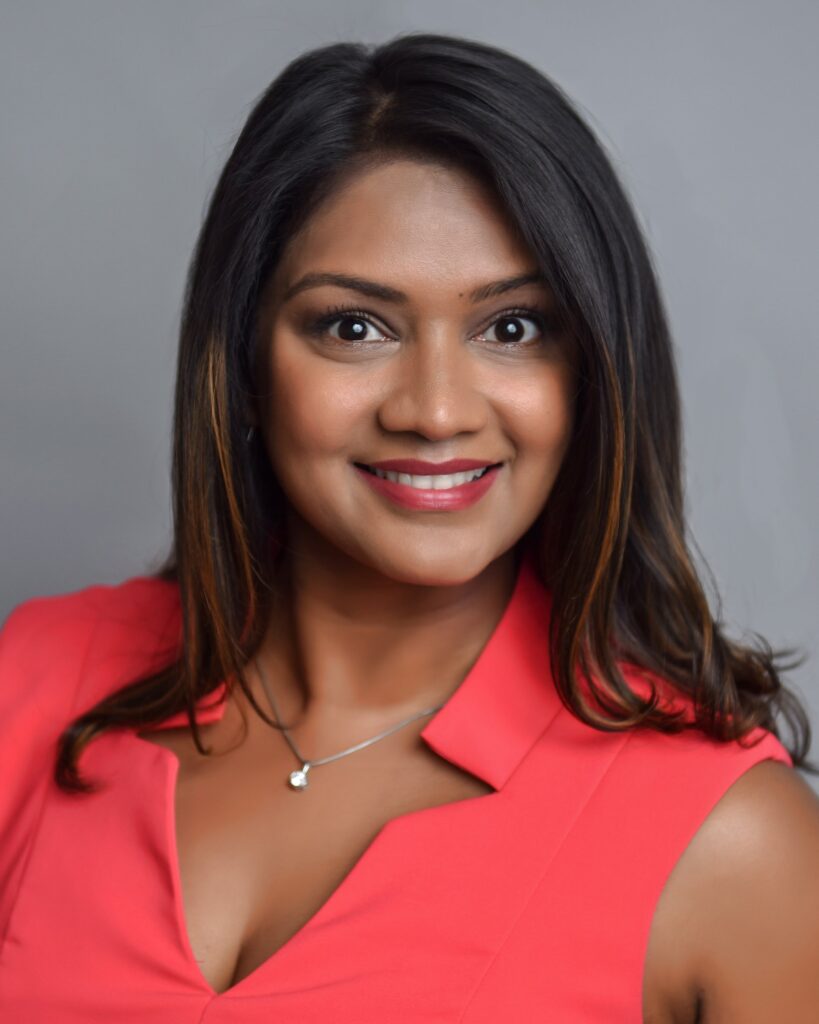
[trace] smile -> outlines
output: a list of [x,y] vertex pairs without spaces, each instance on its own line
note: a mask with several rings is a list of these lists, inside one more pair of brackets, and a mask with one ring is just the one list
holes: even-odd
[[446,490],[466,484],[478,479],[493,467],[488,466],[481,469],[452,474],[422,475],[414,475],[382,470],[364,465],[363,468],[381,478],[410,487],[421,489]]
[[478,469],[451,474],[417,475],[380,470],[355,462],[354,467],[359,477],[368,484],[371,489],[394,505],[421,511],[457,511],[476,504],[491,488],[502,467],[502,463]]

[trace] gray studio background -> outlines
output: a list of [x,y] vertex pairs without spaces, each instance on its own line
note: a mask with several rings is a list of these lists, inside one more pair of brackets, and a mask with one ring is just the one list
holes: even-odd
[[509,48],[551,75],[578,103],[610,152],[636,205],[653,251],[676,340],[685,415],[689,513],[693,534],[720,585],[724,617],[737,631],[758,630],[776,645],[799,644],[812,656],[790,679],[811,707],[814,732],[819,731],[819,521],[817,285],[819,147],[817,125],[819,5],[809,2],[518,0],[399,4],[396,0],[103,2],[22,0],[0,6],[0,288],[2,343],[0,350],[0,619],[27,596],[56,593],[142,573],[166,548],[170,531],[169,444],[176,336],[184,273],[210,191],[253,101],[288,60],[307,48],[346,38],[378,43],[403,30],[444,31]]

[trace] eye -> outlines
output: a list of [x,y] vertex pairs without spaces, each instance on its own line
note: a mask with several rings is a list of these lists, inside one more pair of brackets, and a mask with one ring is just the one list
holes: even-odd
[[325,314],[310,325],[309,331],[313,336],[322,337],[337,323],[342,325],[339,329],[340,337],[331,334],[331,339],[345,345],[355,345],[359,343],[367,343],[378,340],[384,341],[384,335],[377,339],[367,336],[367,328],[377,329],[368,314],[362,310],[339,306],[329,308]]
[[[504,311],[496,316],[484,333],[497,332],[496,336],[486,340],[505,349],[526,348],[543,343],[559,330],[556,316],[548,312],[529,308],[516,308]],[[392,340],[376,326],[369,314],[362,310],[343,306],[334,306],[308,326],[309,333],[316,337],[323,337],[329,333],[332,340],[346,346],[353,346],[381,341]],[[341,325],[338,337],[329,330],[337,324]],[[535,329],[529,332],[521,325],[527,320]],[[379,331],[381,335],[377,338],[367,335],[369,330]]]
[[[507,310],[498,315],[487,329],[487,333],[495,333],[495,337],[488,340],[507,348],[526,347],[545,340],[545,336],[554,333],[557,329],[556,319],[543,312],[523,308]],[[525,320],[534,325],[534,333],[527,335],[525,328],[521,326]]]

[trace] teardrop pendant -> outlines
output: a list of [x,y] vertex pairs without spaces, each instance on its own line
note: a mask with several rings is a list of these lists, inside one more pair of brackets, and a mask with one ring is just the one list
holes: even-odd
[[289,776],[289,785],[294,789],[299,790],[307,788],[308,784],[307,772],[309,771],[309,764],[304,764],[302,769],[291,772]]

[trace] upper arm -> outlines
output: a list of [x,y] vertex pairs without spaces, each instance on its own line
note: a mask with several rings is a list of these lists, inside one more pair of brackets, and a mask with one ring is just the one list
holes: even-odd
[[704,1024],[739,1021],[745,1024],[769,1024],[773,1021],[813,1024],[819,1020],[819,797],[792,767],[767,759],[747,770],[728,790],[706,820],[688,850],[689,864],[696,878],[691,910],[693,929],[691,973],[704,997]]

